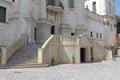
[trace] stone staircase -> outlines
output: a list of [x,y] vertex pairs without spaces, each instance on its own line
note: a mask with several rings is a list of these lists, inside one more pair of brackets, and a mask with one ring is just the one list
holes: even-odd
[[115,61],[120,62],[120,55],[116,55],[115,58],[112,59]]
[[7,68],[23,68],[30,67],[28,68],[33,67],[46,67],[49,65],[45,64],[38,64],[38,50],[39,44],[28,44],[23,46],[15,52],[9,59],[7,63]]

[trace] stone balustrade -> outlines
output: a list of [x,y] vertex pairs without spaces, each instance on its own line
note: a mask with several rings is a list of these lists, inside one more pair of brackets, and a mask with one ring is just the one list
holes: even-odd
[[100,53],[100,57],[103,58],[101,60],[103,60],[104,57],[105,60],[112,60],[112,50],[109,50],[105,48],[98,43],[94,40],[94,45],[98,53],[99,52]]
[[49,39],[46,41],[42,47],[43,48],[39,48],[38,51],[38,63],[41,64],[51,64],[51,60],[53,56],[55,59],[56,64],[63,63],[71,63],[72,59],[72,55],[75,55],[76,59],[76,63],[80,63],[80,48],[85,48],[83,47],[87,48],[86,47],[88,48],[93,47],[93,53],[94,61],[102,61],[105,56],[106,60],[111,59],[112,59],[111,52],[111,50],[108,50],[106,49],[95,40],[90,38],[85,35],[79,36],[81,37],[73,36],[65,36],[51,35]]
[[59,54],[58,56],[59,50],[60,36],[52,35],[51,35],[49,39],[46,41],[42,47],[43,48],[39,48],[38,51],[38,63],[40,64],[44,63],[48,64],[52,63],[50,62],[52,57],[54,57],[56,61],[57,64],[58,60]]
[[13,43],[5,47],[1,47],[2,53],[1,65],[4,65],[8,62],[7,61],[14,52],[21,47],[26,44],[27,44],[27,35],[22,35],[21,38],[20,38]]
[[78,37],[74,36],[62,36],[61,38],[61,42],[65,45],[76,45],[76,44]]

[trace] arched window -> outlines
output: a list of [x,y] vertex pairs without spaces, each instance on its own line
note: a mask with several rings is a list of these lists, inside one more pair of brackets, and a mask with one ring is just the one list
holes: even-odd
[[74,8],[74,0],[69,0],[69,8]]
[[111,2],[109,0],[109,12],[111,15]]
[[0,22],[5,22],[6,20],[6,8],[0,6]]
[[93,12],[96,12],[96,2],[93,2],[92,5]]

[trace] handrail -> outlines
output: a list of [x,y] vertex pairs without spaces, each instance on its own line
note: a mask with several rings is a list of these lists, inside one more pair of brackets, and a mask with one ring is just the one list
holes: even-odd
[[[56,50],[57,50],[60,43],[60,36],[56,35],[51,35],[47,41],[43,44],[42,48],[39,48],[38,51],[38,62],[39,64],[46,63],[48,63],[46,64],[50,63],[50,60],[52,56],[53,58],[53,55],[56,59],[57,58],[55,54],[56,54]],[[49,56],[47,55],[51,55],[51,57],[47,57]]]
[[22,35],[21,38],[20,38],[14,42],[9,45],[5,47],[1,47],[2,51],[2,55],[1,64],[4,65],[8,62],[7,61],[15,51],[24,45],[27,44],[27,40],[28,36],[25,34],[26,35]]
[[97,49],[98,47],[98,49],[101,54],[101,55],[102,61],[104,57],[105,60],[111,60],[112,59],[112,55],[111,50],[108,50],[105,48],[95,40],[91,40],[94,42],[94,46],[95,44]]
[[105,48],[94,39],[91,38],[84,33],[85,34],[80,35],[80,38],[84,36],[86,36],[91,42],[91,44],[92,42],[96,49],[97,48],[101,54],[102,59],[103,57],[107,59],[107,60],[111,60],[112,59],[112,55],[111,50],[109,50]]

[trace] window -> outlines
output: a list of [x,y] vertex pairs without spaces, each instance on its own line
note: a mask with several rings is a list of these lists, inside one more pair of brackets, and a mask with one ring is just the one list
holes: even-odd
[[54,24],[51,28],[51,34],[55,34],[55,27]]
[[54,5],[55,4],[55,0],[47,0],[47,4],[50,5]]
[[102,39],[102,34],[100,32],[100,39]]
[[71,33],[71,36],[75,36],[75,33]]
[[111,2],[109,0],[109,12],[111,15]]
[[110,25],[111,33],[113,31],[113,27],[112,24]]
[[69,8],[74,8],[74,0],[69,0]]
[[98,38],[98,33],[96,33],[96,38]]
[[93,2],[92,5],[93,12],[97,13],[96,12],[96,2]]
[[88,9],[88,5],[86,5],[86,9]]
[[0,22],[5,22],[6,20],[6,8],[2,7],[0,7]]
[[90,36],[93,37],[93,32],[92,33],[91,31]]

